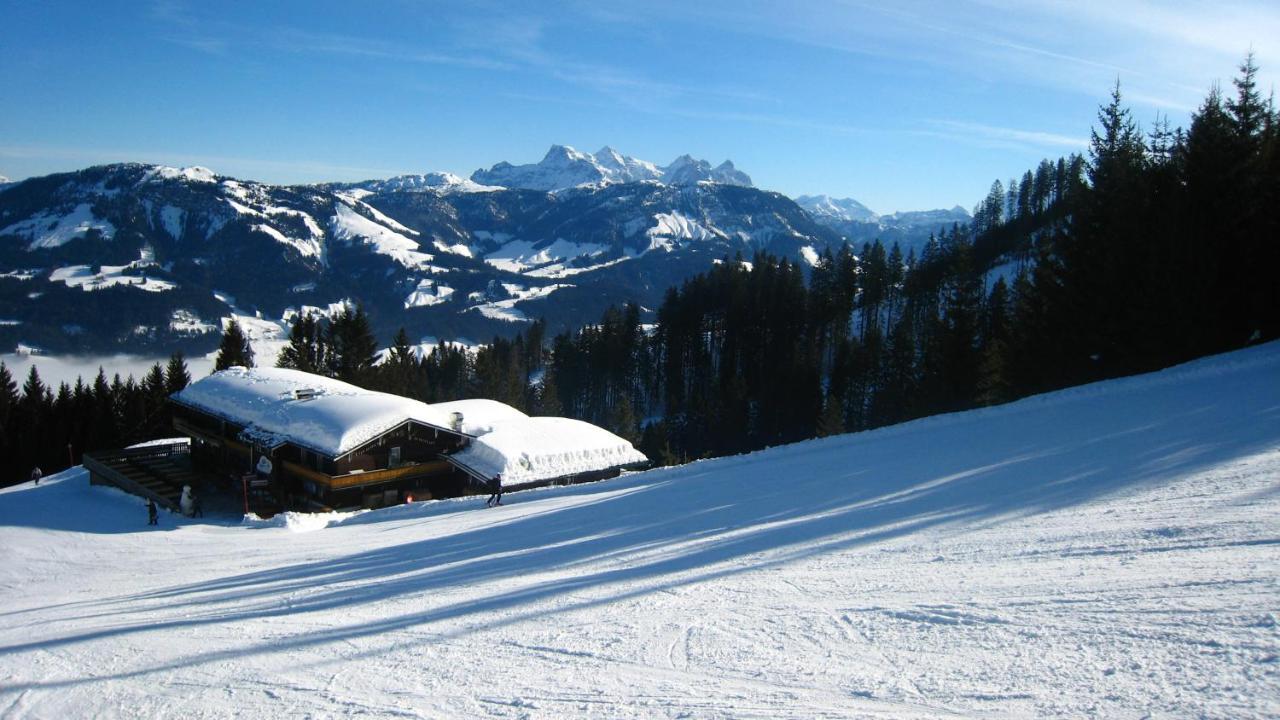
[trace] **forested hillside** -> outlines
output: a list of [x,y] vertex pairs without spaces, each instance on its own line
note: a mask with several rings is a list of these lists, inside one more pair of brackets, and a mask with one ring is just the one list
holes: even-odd
[[1213,88],[1186,129],[1171,129],[1163,118],[1145,133],[1130,115],[1118,86],[1101,109],[1087,156],[1045,161],[1006,188],[998,181],[969,226],[956,226],[930,241],[919,258],[876,243],[820,258],[806,285],[800,266],[768,256],[730,260],[668,292],[651,332],[641,328],[635,308],[608,312],[599,325],[553,339],[541,394],[530,400],[638,438],[649,457],[664,461],[737,452],[814,436],[870,428],[922,416],[1003,402],[1034,393],[1157,368],[1280,335],[1278,196],[1280,192],[1280,149],[1274,104],[1263,99],[1256,85],[1257,66],[1248,57],[1228,96]]

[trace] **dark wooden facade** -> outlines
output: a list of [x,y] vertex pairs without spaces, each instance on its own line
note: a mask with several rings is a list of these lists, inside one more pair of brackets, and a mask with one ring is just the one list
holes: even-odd
[[[256,440],[235,422],[172,402],[174,428],[192,439],[192,462],[235,479],[250,496],[251,504],[269,511],[273,505],[278,509],[316,510],[384,507],[406,501],[457,496],[472,493],[472,479],[442,458],[464,447],[468,440],[465,435],[408,420],[343,455],[334,456],[290,442]],[[270,460],[271,472],[260,472],[259,463],[264,456]]]

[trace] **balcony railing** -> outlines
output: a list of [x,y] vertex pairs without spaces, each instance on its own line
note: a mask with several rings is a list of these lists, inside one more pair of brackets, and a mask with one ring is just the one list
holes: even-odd
[[451,467],[448,462],[441,460],[434,460],[393,468],[368,471],[359,471],[336,476],[332,476],[290,461],[282,461],[283,469],[289,474],[306,479],[332,490],[342,489],[389,482],[415,476],[436,474],[449,471]]

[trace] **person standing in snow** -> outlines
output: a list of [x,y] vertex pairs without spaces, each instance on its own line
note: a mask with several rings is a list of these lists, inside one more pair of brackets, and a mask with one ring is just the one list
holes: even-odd
[[203,513],[202,500],[200,495],[193,492],[192,495],[192,517],[204,518]]
[[38,485],[42,477],[42,472],[39,466],[33,468],[30,476],[32,481],[34,485]]
[[147,507],[148,513],[148,525],[154,526],[158,526],[158,514],[157,507],[153,499],[148,499]]
[[501,480],[501,476],[497,475],[489,484],[492,492],[486,503],[487,507],[492,507],[496,505],[501,505],[501,498],[503,490]]

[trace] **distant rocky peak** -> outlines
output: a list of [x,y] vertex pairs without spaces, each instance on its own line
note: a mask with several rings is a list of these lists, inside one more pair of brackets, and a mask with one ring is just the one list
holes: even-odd
[[487,170],[478,170],[470,176],[473,182],[488,185],[548,191],[562,190],[572,187],[648,181],[657,181],[671,185],[684,185],[708,182],[752,186],[750,177],[740,171],[728,159],[715,169],[707,161],[695,159],[689,155],[682,155],[664,169],[654,163],[625,155],[608,145],[593,154],[584,153],[570,146],[556,144],[551,146],[540,162],[526,165],[514,165],[501,161]]
[[803,195],[795,198],[797,204],[818,218],[840,221],[873,222],[879,219],[879,215],[855,199],[851,198],[836,198],[824,194],[815,196]]
[[552,164],[565,165],[577,163],[590,163],[596,159],[593,156],[579,151],[569,146],[555,144],[551,146],[541,162],[541,164]]
[[623,165],[623,157],[620,153],[610,146],[606,145],[592,155],[595,160],[602,164],[618,167]]
[[725,160],[719,167],[712,168],[709,162],[685,154],[678,157],[664,169],[662,181],[670,185],[691,185],[700,182],[710,182],[751,187],[752,181],[748,175],[736,169],[731,160]]

